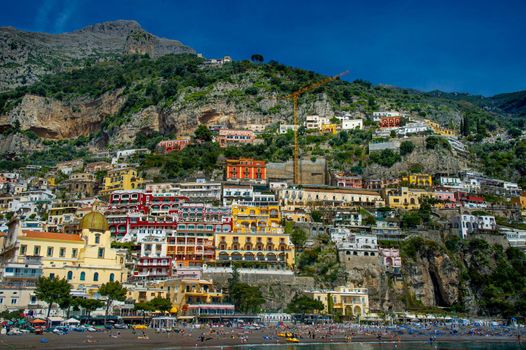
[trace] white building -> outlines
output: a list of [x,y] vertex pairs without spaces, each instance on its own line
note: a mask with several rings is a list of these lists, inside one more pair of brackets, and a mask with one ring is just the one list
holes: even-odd
[[221,182],[209,182],[204,179],[198,179],[194,182],[185,182],[179,183],[179,195],[189,197],[191,201],[204,201],[209,200],[213,201],[215,200],[220,201],[222,192]]
[[111,164],[115,165],[116,164],[118,163],[122,160],[127,159],[134,155],[145,154],[149,154],[151,150],[143,148],[142,148],[140,149],[133,149],[123,150],[117,151],[116,156],[112,158]]
[[515,247],[522,250],[525,254],[526,252],[526,230],[515,229],[513,228],[502,227],[501,229],[500,227],[500,232],[505,235],[510,245],[510,246]]
[[363,129],[363,120],[361,119],[344,119],[346,120],[342,120],[342,122],[341,129],[344,130]]
[[456,216],[452,218],[452,227],[460,237],[464,239],[469,235],[481,231],[492,231],[496,230],[496,221],[494,216],[478,216],[467,214],[461,214],[463,215]]
[[426,132],[430,130],[431,130],[426,124],[420,123],[409,123],[404,126],[399,127],[396,132],[398,136],[404,136],[413,134],[417,134]]
[[372,119],[372,120],[376,122],[380,121],[381,118],[388,117],[403,117],[406,115],[402,113],[397,111],[376,111],[378,112],[373,112]]
[[462,180],[458,177],[449,177],[441,176],[439,179],[438,184],[443,187],[447,187],[452,188],[459,189],[463,188],[463,184]]
[[330,234],[331,238],[335,243],[340,255],[340,259],[350,260],[351,257],[356,256],[378,256],[378,252],[377,239],[376,235],[364,233],[351,233],[348,229],[339,227],[341,228],[330,228]]
[[306,116],[305,125],[306,129],[309,130],[317,130],[321,129],[321,126],[330,123],[330,118],[316,115],[308,115],[310,116]]

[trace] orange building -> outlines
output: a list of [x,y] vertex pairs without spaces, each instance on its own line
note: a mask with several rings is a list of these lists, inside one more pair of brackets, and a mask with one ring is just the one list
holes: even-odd
[[401,125],[401,117],[399,116],[391,116],[387,117],[382,117],[380,120],[380,127],[384,128],[393,127],[397,127]]
[[226,179],[229,181],[242,181],[265,182],[267,178],[266,167],[266,162],[263,160],[256,160],[248,158],[242,158],[238,159],[226,160]]

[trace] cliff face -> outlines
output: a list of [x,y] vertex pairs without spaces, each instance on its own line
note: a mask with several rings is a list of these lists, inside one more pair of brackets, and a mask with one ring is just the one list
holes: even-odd
[[74,32],[59,34],[38,33],[21,31],[11,27],[0,27],[0,88],[0,92],[19,86],[32,84],[45,74],[54,73],[82,66],[83,60],[90,58],[95,60],[116,55],[140,53],[156,57],[168,54],[195,53],[193,49],[184,45],[179,41],[160,38],[147,32],[135,21],[118,20],[92,25]]
[[18,123],[21,130],[26,130],[31,131],[40,137],[47,139],[57,139],[74,138],[88,135],[99,130],[101,124],[105,118],[118,112],[124,100],[120,95],[120,91],[115,91],[103,95],[97,99],[89,101],[85,101],[79,100],[67,103],[39,96],[29,95],[25,95],[22,99],[19,105],[10,112],[9,117],[11,125]]

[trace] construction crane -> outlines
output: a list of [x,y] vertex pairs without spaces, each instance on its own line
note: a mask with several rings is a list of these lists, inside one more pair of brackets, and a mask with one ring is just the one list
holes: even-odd
[[346,71],[337,75],[330,77],[324,79],[304,87],[288,95],[281,97],[280,99],[293,99],[294,123],[293,121],[294,129],[294,147],[293,170],[293,176],[294,184],[301,184],[300,172],[299,167],[299,155],[298,132],[299,125],[298,118],[298,99],[302,94],[315,89],[334,80],[336,80],[345,75],[350,71]]

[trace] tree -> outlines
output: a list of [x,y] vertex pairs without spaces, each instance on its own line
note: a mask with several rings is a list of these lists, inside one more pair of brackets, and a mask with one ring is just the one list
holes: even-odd
[[201,142],[208,142],[212,141],[212,133],[205,124],[200,124],[196,130],[194,132],[194,139]]
[[143,322],[144,324],[145,318],[145,312],[148,311],[152,311],[152,305],[148,302],[140,302],[134,304],[134,309],[137,311],[142,311]]
[[49,317],[52,306],[55,302],[59,303],[64,300],[70,297],[71,285],[64,279],[50,278],[44,277],[40,277],[37,282],[36,286],[35,295],[38,299],[44,301],[48,303],[47,317]]
[[324,309],[324,306],[322,302],[302,294],[299,294],[294,297],[287,307],[287,311],[291,313],[302,314],[307,314],[312,313],[316,311],[320,311]]
[[106,297],[105,325],[107,323],[107,319],[109,311],[109,309],[114,301],[124,301],[126,298],[127,289],[122,286],[120,282],[117,281],[111,282],[104,283],[99,289],[99,294]]
[[297,247],[302,248],[303,248],[306,242],[308,237],[306,232],[302,229],[297,227],[294,227],[291,234],[290,235],[292,243]]
[[172,308],[172,304],[169,298],[156,297],[149,302],[151,310],[154,311],[159,311],[163,313],[163,314],[167,312]]
[[92,311],[94,311],[104,306],[104,302],[100,300],[94,299],[81,299],[79,303],[82,308],[84,309],[85,313],[89,318],[90,316]]
[[253,62],[260,63],[264,61],[264,57],[260,54],[253,54],[251,57],[251,61]]
[[403,156],[412,153],[415,147],[415,145],[410,141],[403,141],[400,145],[400,154]]
[[265,300],[259,288],[254,286],[251,286],[245,283],[237,283],[229,293],[234,304],[239,311],[246,313],[254,313],[259,312],[262,304],[264,304]]

